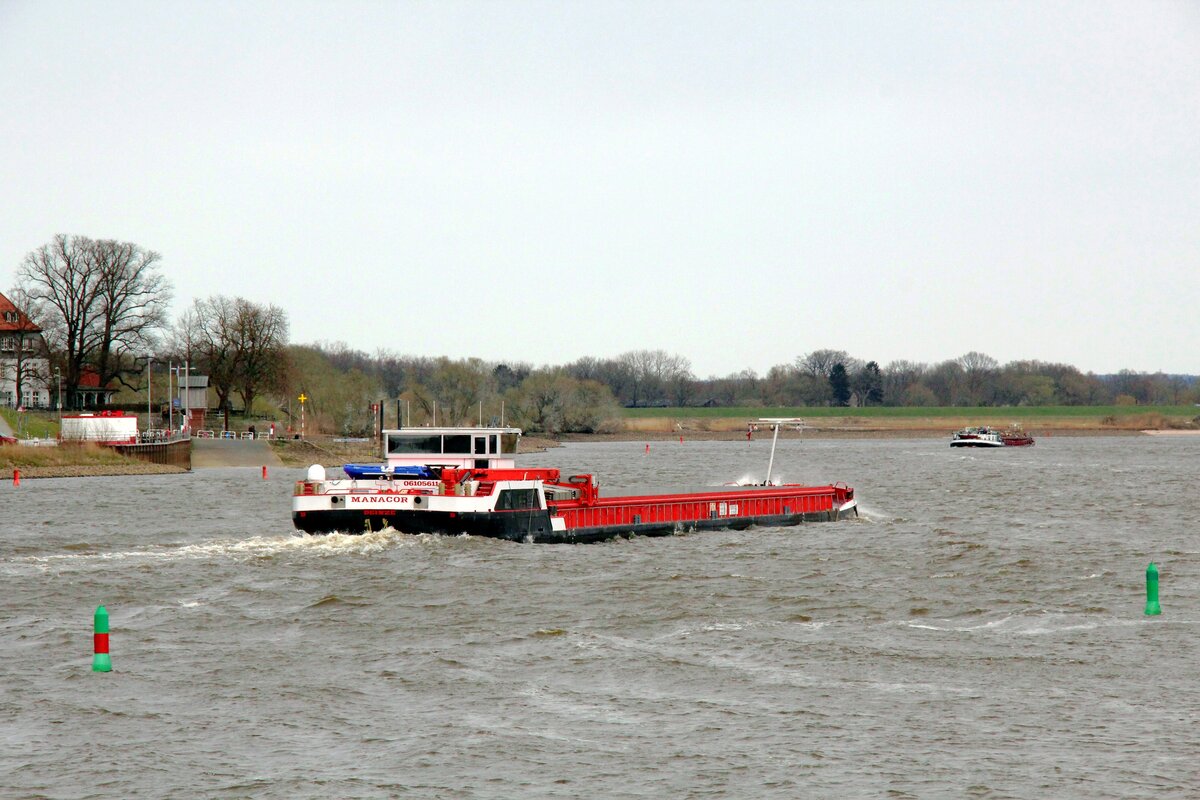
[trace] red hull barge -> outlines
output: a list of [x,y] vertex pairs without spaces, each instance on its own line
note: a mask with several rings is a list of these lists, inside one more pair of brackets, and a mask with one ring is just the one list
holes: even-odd
[[[327,479],[323,467],[314,464],[305,480],[296,483],[291,515],[296,528],[307,533],[360,533],[387,528],[414,534],[473,535],[534,543],[585,543],[635,535],[660,536],[695,530],[748,527],[752,525],[792,526],[807,522],[835,521],[858,513],[853,489],[843,484],[820,486],[783,485],[741,486],[696,493],[601,497],[593,475],[576,475],[563,479],[557,469],[519,469],[511,466],[511,460],[490,458],[488,439],[477,445],[454,466],[436,463],[462,454],[446,453],[446,442],[468,430],[469,441],[491,429],[404,429],[386,432],[392,442],[403,446],[402,436],[444,436],[442,453],[422,457],[431,474],[418,478]],[[388,458],[393,470],[416,459]],[[468,460],[481,466],[463,466]]]

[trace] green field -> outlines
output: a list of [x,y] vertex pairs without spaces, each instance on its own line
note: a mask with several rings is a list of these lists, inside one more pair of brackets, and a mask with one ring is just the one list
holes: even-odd
[[8,408],[0,408],[0,414],[19,438],[56,438],[59,431],[58,413],[39,410],[19,413],[14,409]]
[[769,417],[898,419],[1000,417],[1014,421],[1051,419],[1096,419],[1144,416],[1149,414],[1190,419],[1200,416],[1200,407],[1185,405],[1181,406],[1050,406],[1028,407],[821,407],[705,407],[631,408],[623,409],[623,416],[628,419],[686,418],[701,419],[752,419]]

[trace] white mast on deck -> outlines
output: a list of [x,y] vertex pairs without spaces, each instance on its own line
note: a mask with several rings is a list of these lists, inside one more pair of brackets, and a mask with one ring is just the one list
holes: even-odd
[[771,476],[777,440],[780,427],[786,425],[798,430],[803,430],[805,426],[803,418],[759,418],[756,423],[767,425],[771,427],[773,431],[772,445],[766,478],[764,485],[771,486]]

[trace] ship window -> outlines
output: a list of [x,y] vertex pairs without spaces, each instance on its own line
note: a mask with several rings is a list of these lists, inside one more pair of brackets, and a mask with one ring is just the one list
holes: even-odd
[[446,435],[444,438],[444,446],[442,452],[448,455],[469,455],[471,452],[471,437],[468,435]]
[[505,454],[515,454],[517,451],[518,434],[501,434],[501,452]]
[[474,454],[479,455],[483,455],[487,453],[486,446],[487,437],[483,436],[476,436],[474,439]]
[[388,436],[388,454],[436,453],[441,454],[441,435],[397,435],[393,434]]
[[494,434],[489,436],[490,443],[489,453],[494,454],[500,454],[499,437]]
[[513,510],[539,508],[537,489],[507,489],[500,491],[497,501],[496,510]]

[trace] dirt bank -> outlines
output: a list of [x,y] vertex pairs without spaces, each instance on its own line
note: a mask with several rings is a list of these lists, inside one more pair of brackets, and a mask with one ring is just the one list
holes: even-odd
[[[187,473],[186,469],[181,467],[140,462],[124,464],[84,464],[72,465],[60,464],[48,466],[30,466],[16,467],[20,472],[21,479],[111,476],[134,475],[170,474]],[[0,482],[12,481],[13,471],[12,467],[0,467]]]

